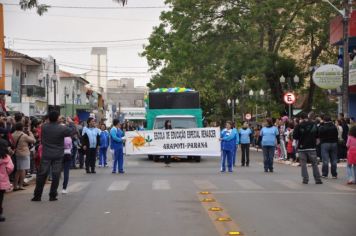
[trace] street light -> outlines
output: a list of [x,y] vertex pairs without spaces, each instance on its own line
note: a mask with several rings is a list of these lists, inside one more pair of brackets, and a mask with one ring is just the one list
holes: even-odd
[[342,96],[342,110],[345,116],[348,117],[349,113],[349,90],[348,92],[349,84],[349,59],[350,59],[348,54],[349,46],[349,17],[351,9],[352,4],[352,0],[343,0],[343,4],[345,8],[342,10],[340,10],[328,0],[321,0],[326,3],[327,3],[339,13],[343,18],[343,74],[342,87],[343,91]]
[[249,96],[252,97],[253,97],[254,93],[255,95],[255,107],[256,111],[255,109],[256,114],[255,112],[256,116],[256,120],[257,122],[258,110],[258,106],[257,102],[258,98],[258,94],[261,97],[265,96],[263,95],[265,94],[263,89],[259,89],[261,90],[259,91],[254,92],[252,89],[249,92]]
[[235,100],[231,100],[230,97],[227,101],[228,106],[230,107],[231,104],[232,106],[232,122],[234,122],[235,116],[235,104],[238,105],[239,101],[237,98]]

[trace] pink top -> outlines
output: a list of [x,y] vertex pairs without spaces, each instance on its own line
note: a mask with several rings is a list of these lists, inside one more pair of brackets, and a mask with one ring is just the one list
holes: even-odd
[[356,137],[350,136],[349,134],[347,141],[347,145],[346,143],[347,148],[354,147],[356,147]]
[[11,185],[10,184],[9,177],[8,175],[13,171],[14,167],[13,163],[10,156],[8,155],[3,159],[0,158],[0,190],[6,190],[10,189]]
[[346,145],[348,149],[347,160],[349,165],[350,164],[356,164],[356,137],[350,136],[349,134],[348,139]]
[[64,153],[67,154],[71,154],[72,144],[72,138],[70,137],[65,137],[64,142]]

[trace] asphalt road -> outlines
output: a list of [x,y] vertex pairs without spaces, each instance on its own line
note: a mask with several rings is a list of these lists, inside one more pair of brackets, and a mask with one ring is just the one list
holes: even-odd
[[[91,235],[154,236],[200,236],[226,235],[229,231],[251,236],[298,236],[302,235],[323,236],[351,236],[355,235],[356,197],[356,186],[345,186],[345,167],[339,167],[339,179],[325,179],[323,185],[315,185],[312,180],[308,185],[301,184],[300,168],[282,164],[275,164],[275,173],[263,173],[262,152],[251,151],[252,161],[249,167],[237,167],[233,173],[219,173],[219,159],[208,157],[203,158],[201,163],[178,162],[172,163],[171,167],[164,167],[164,163],[154,163],[143,157],[126,157],[126,174],[112,174],[109,168],[97,168],[97,174],[85,174],[83,170],[72,170],[70,174],[69,191],[67,195],[60,194],[57,202],[48,202],[48,183],[41,202],[30,202],[34,186],[27,187],[27,190],[5,194],[4,211],[7,221],[0,224],[0,235],[20,235],[87,236]],[[210,211],[210,207],[220,207],[223,211]],[[229,221],[217,221],[218,217]]]

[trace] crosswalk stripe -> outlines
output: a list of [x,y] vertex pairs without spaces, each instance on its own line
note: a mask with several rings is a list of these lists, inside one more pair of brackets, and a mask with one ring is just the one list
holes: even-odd
[[78,182],[71,184],[68,188],[67,190],[71,193],[75,192],[79,192],[85,188],[91,183],[89,182]]
[[217,186],[210,182],[211,181],[203,180],[195,180],[193,181],[194,183],[199,189],[204,190],[208,190],[217,189]]
[[293,181],[289,180],[276,180],[274,181],[288,188],[298,190],[299,188],[300,190],[302,186],[300,185],[302,184],[299,184]]
[[249,190],[259,190],[264,189],[263,187],[249,180],[235,180],[235,181],[241,188]]
[[127,161],[126,164],[128,166],[138,166],[139,164],[139,162],[137,161]]
[[171,189],[171,187],[168,181],[169,180],[154,180],[152,184],[152,189],[155,190],[167,190]]
[[348,186],[334,183],[328,183],[329,186],[337,190],[342,191],[356,191],[356,189],[349,187]]
[[130,181],[122,180],[124,181],[115,181],[109,186],[108,191],[122,191],[126,190],[126,189],[130,183]]

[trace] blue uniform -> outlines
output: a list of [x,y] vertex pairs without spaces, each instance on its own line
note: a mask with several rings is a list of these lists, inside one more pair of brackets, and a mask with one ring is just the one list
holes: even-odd
[[225,172],[226,170],[226,162],[227,160],[228,170],[230,172],[232,172],[232,167],[233,155],[236,145],[236,134],[237,136],[236,130],[232,129],[229,130],[225,129],[221,132],[221,137],[222,141],[221,145],[223,154],[222,156],[221,165],[221,172]]
[[99,158],[99,166],[107,166],[107,151],[109,144],[109,135],[108,131],[105,130],[100,133],[100,141]]
[[116,173],[117,168],[119,172],[120,173],[124,173],[124,169],[123,167],[124,163],[123,154],[123,139],[124,134],[122,130],[115,127],[114,127],[110,130],[111,144],[111,149],[115,150],[114,151],[114,161],[112,173]]
[[236,128],[233,128],[233,131],[234,129],[236,133],[235,138],[235,143],[236,143],[234,151],[232,158],[233,166],[235,166],[237,153],[238,149],[238,145],[240,142],[240,140],[238,132]]

